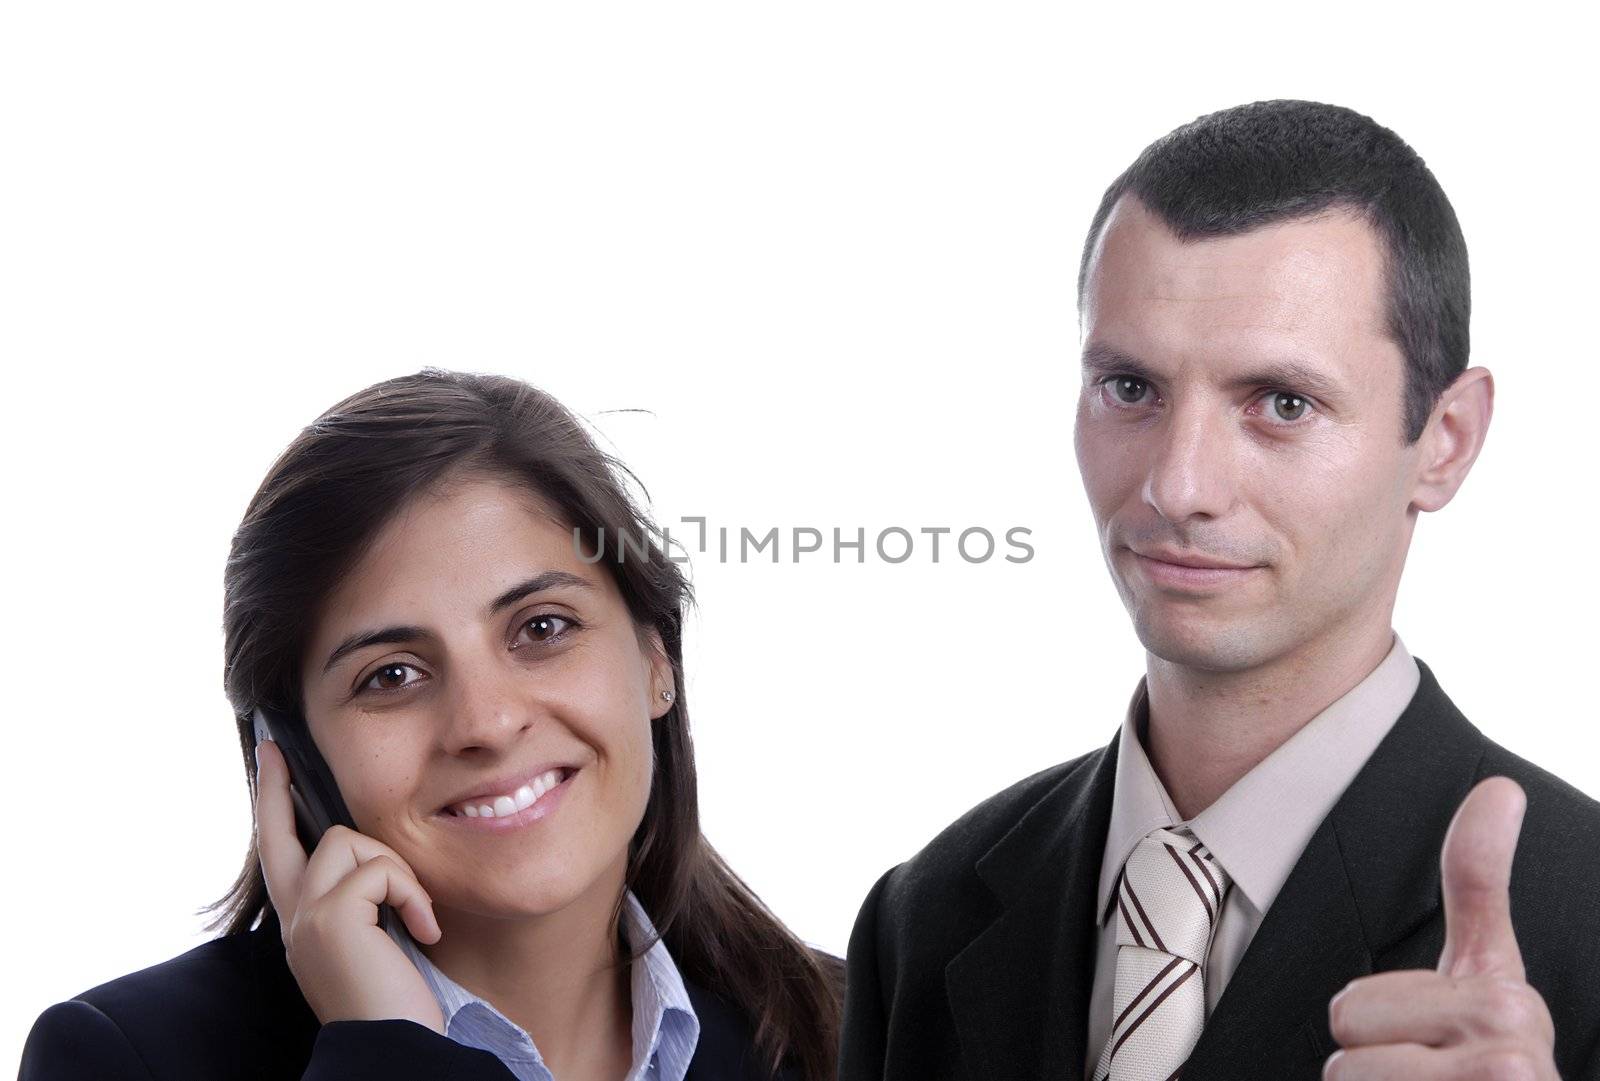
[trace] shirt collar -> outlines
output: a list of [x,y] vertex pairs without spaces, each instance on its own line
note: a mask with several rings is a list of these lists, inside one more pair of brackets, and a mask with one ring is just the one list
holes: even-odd
[[1241,778],[1211,805],[1185,823],[1177,812],[1147,756],[1140,734],[1148,719],[1147,680],[1141,677],[1119,731],[1113,805],[1098,887],[1100,921],[1104,923],[1120,870],[1139,841],[1155,828],[1185,825],[1205,844],[1253,906],[1262,914],[1268,909],[1318,826],[1408,705],[1420,681],[1420,671],[1396,633],[1390,651],[1367,677],[1313,718]]
[[[650,1076],[662,1081],[683,1081],[698,1040],[700,1026],[680,972],[633,891],[625,893],[622,918],[625,940],[633,951],[650,942],[644,953],[631,965],[632,1038],[633,1054],[627,1081]],[[458,1042],[490,1051],[502,1060],[529,1063],[543,1070],[542,1058],[528,1033],[488,1002],[458,984],[436,967],[415,943],[399,918],[392,915],[388,922],[388,934],[413,961],[439,1003],[448,1036]],[[646,1072],[653,1057],[660,1071],[652,1076]]]

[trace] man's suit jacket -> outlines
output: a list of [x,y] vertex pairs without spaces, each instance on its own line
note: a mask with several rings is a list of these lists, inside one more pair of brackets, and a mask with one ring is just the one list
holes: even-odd
[[[1556,1061],[1565,1081],[1600,1079],[1600,803],[1487,739],[1452,704],[1427,666],[1418,660],[1421,680],[1411,702],[1311,839],[1243,955],[1183,1071],[1184,1081],[1316,1079],[1337,1045],[1329,1034],[1328,1003],[1350,980],[1383,970],[1436,967],[1445,933],[1439,870],[1440,849],[1452,815],[1476,781],[1495,774],[1510,776],[1526,790],[1527,808],[1512,871],[1511,911],[1530,984],[1544,997],[1556,1025]],[[1117,744],[1031,776],[979,805],[875,884],[863,905],[850,941],[840,1081],[963,1079],[967,1081],[1079,1081],[1085,1072],[1088,1011],[1097,937],[1095,895],[1112,802]]]
[[[462,1045],[420,1024],[404,1020],[318,1022],[288,967],[275,914],[253,930],[214,939],[170,960],[111,981],[45,1010],[34,1024],[23,1053],[19,1081],[401,1081],[515,1081],[514,1075],[490,1052]],[[759,1064],[748,1027],[739,1013],[686,979],[685,985],[701,1026],[687,1081],[790,1081],[788,1073],[774,1077]]]

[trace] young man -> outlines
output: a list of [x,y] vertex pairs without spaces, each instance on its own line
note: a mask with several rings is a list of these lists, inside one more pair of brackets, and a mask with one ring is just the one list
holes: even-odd
[[1028,778],[979,805],[873,887],[851,937],[841,1079],[1184,1081],[1317,1078],[1600,1078],[1600,804],[1482,736],[1390,627],[1395,595],[1418,512],[1442,509],[1466,478],[1491,422],[1493,378],[1468,360],[1469,280],[1465,245],[1449,202],[1419,157],[1392,132],[1345,108],[1277,100],[1212,113],[1158,140],[1107,190],[1085,246],[1079,277],[1083,378],[1075,431],[1078,460],[1108,566],[1147,653],[1147,672],[1111,745]]

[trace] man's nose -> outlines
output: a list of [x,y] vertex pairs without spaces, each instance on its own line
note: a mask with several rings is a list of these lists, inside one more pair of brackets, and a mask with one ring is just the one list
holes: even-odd
[[1237,486],[1234,432],[1224,415],[1198,401],[1172,408],[1162,423],[1150,431],[1154,444],[1150,451],[1142,498],[1167,521],[1177,523],[1198,517],[1219,518],[1226,514],[1236,500]]

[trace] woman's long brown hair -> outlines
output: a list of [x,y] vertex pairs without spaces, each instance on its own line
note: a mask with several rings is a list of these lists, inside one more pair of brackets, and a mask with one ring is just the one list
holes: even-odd
[[[386,523],[417,494],[471,473],[520,483],[558,513],[613,577],[638,627],[657,630],[673,671],[674,703],[653,726],[655,771],[646,812],[630,846],[627,879],[686,978],[722,998],[746,1016],[770,1067],[793,1067],[807,1081],[834,1077],[843,966],[799,941],[720,858],[701,834],[682,660],[682,626],[693,592],[678,563],[665,555],[652,524],[624,486],[632,471],[597,446],[577,419],[550,395],[511,377],[427,369],[375,384],[336,404],[301,432],[271,466],[234,535],[224,575],[225,691],[233,707],[253,806],[255,789],[253,711],[259,706],[304,725],[301,658],[320,606]],[[226,895],[200,912],[221,912],[206,928],[234,933],[251,929],[270,909],[253,830],[242,871]],[[618,539],[628,545],[617,559]]]

